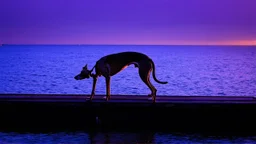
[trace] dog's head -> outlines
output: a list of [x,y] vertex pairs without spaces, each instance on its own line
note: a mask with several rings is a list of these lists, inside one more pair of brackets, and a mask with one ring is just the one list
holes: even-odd
[[90,78],[91,72],[92,71],[88,70],[87,65],[87,63],[82,69],[80,73],[81,74],[76,75],[74,78],[77,80],[81,80],[87,78],[87,79]]

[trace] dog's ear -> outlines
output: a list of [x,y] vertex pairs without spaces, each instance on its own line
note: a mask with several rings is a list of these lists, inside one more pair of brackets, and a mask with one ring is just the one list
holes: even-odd
[[88,68],[87,69],[87,64],[82,68],[87,70]]

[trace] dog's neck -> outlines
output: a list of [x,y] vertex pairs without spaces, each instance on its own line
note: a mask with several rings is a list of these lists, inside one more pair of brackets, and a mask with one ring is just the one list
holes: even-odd
[[89,74],[92,78],[95,74],[92,73],[95,68],[95,66],[90,70],[90,74]]

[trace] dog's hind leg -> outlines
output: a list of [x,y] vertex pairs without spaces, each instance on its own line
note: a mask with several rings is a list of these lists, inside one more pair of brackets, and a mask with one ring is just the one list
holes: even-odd
[[144,63],[140,65],[139,69],[139,73],[140,77],[144,83],[148,86],[151,91],[151,96],[153,100],[154,103],[156,100],[156,94],[157,90],[156,89],[152,84],[150,81],[150,73],[152,70],[151,64],[149,63]]
[[108,101],[110,98],[110,81],[111,77],[110,76],[106,76],[105,78],[106,82],[106,100]]

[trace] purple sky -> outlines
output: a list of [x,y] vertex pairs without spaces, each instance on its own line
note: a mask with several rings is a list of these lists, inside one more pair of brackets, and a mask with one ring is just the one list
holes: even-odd
[[256,44],[256,0],[2,0],[0,10],[0,43],[23,44]]

